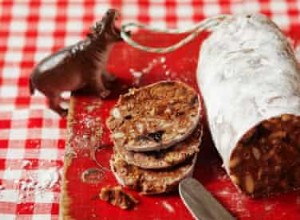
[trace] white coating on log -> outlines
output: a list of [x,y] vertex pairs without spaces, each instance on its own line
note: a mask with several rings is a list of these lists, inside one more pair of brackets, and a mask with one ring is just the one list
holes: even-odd
[[213,32],[203,44],[200,53],[197,74],[197,82],[203,96],[210,129],[215,145],[223,160],[227,172],[229,172],[229,168],[228,164],[232,153],[241,137],[250,129],[262,121],[286,113],[300,116],[300,77],[296,59],[294,54],[284,35],[274,23],[263,15],[254,14],[256,15],[238,15],[228,18],[218,27]]

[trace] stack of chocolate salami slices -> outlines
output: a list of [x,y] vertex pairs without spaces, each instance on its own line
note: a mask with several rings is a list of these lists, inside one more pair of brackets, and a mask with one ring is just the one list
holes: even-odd
[[201,116],[201,108],[199,96],[195,90],[189,86],[181,82],[175,81],[163,81],[137,89],[131,89],[127,94],[121,95],[115,106],[113,107],[107,120],[107,125],[111,132],[111,137],[114,143],[114,152],[110,162],[111,168],[116,178],[121,185],[127,186],[144,194],[158,194],[168,192],[177,188],[179,182],[186,177],[192,175],[201,142],[202,133]]

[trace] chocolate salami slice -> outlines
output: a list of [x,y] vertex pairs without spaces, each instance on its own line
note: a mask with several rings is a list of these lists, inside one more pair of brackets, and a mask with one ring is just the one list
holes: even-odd
[[202,135],[202,127],[198,126],[195,130],[189,137],[182,141],[167,149],[159,151],[140,152],[128,151],[122,146],[115,145],[114,148],[119,155],[128,163],[145,169],[160,169],[169,167],[174,166],[183,162],[194,156],[199,152],[199,148],[201,143]]
[[265,16],[256,14],[231,16],[218,26],[203,44],[201,49],[197,74],[198,84],[204,99],[209,125],[215,145],[222,158],[226,169],[232,180],[242,192],[253,197],[259,197],[299,189],[300,185],[300,73],[295,56],[286,38],[277,26]]
[[176,81],[164,81],[137,89],[133,89],[128,93],[120,97],[115,107],[111,110],[111,114],[107,121],[107,125],[112,132],[111,136],[116,146],[122,146],[127,150],[139,152],[158,150],[165,149],[183,140],[191,134],[199,123],[200,115],[200,104],[199,97],[195,90],[186,84]]
[[117,180],[121,185],[124,185],[136,190],[144,194],[159,194],[169,192],[175,190],[181,180],[189,176],[193,173],[197,155],[187,160],[183,163],[179,165],[166,169],[153,170],[147,169],[142,169],[136,166],[126,163],[119,154],[115,153],[110,161],[111,169]]

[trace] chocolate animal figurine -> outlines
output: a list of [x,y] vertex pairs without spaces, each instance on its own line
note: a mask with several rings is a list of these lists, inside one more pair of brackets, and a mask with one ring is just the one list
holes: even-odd
[[60,106],[61,102],[65,100],[61,97],[61,93],[67,91],[85,91],[103,98],[107,97],[110,92],[108,88],[113,79],[112,75],[107,74],[106,69],[106,65],[108,54],[113,43],[122,40],[120,36],[120,30],[116,28],[114,22],[118,15],[117,11],[113,9],[109,9],[100,22],[97,22],[85,40],[81,41],[74,45],[65,48],[47,57],[40,62],[33,71],[30,78],[30,91],[33,95],[36,88],[48,98],[49,107],[63,117],[67,115],[67,109],[65,109]]

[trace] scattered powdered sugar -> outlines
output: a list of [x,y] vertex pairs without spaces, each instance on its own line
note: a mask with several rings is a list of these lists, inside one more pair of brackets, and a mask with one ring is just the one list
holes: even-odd
[[44,190],[53,188],[58,182],[60,178],[60,176],[59,172],[57,168],[50,168],[46,170],[38,170],[35,172],[30,173],[27,177],[20,180],[19,181],[19,188],[22,190],[33,189],[37,189]]
[[47,170],[45,171],[47,172],[42,172],[38,177],[37,188],[42,190],[49,189],[53,188],[58,182],[60,178],[59,173],[57,168],[51,168]]
[[23,180],[16,181],[17,185],[19,182],[19,188],[21,191],[34,190],[36,183],[33,179],[32,177],[29,177]]
[[166,70],[165,73],[166,76],[168,76],[172,73],[171,72],[170,70]]
[[51,168],[44,170],[28,171],[27,175],[25,177],[15,181],[16,186],[17,184],[17,188],[19,191],[19,200],[23,200],[34,195],[46,195],[48,191],[59,187],[60,183],[59,184],[61,173],[57,167],[53,167],[55,168]]
[[90,115],[86,115],[82,120],[83,126],[87,129],[96,129],[99,124],[100,118],[96,118]]
[[138,78],[142,77],[143,73],[139,71],[134,70],[136,69],[130,68],[129,70],[132,75],[134,78]]
[[[158,66],[162,66],[162,68],[167,71],[165,71],[166,75],[168,75],[171,73],[169,72],[171,71],[167,70],[167,65],[165,64],[166,60],[167,59],[163,56],[164,57],[159,57],[152,60],[143,68],[141,70],[137,70],[132,68],[129,69],[129,71],[133,78],[134,79],[133,82],[134,85],[138,85],[139,84],[141,80],[144,75],[150,73],[152,69]],[[167,73],[168,71],[168,74]]]
[[264,206],[265,211],[270,211],[274,208],[275,204],[265,204],[265,208]]
[[159,62],[163,64],[164,63],[166,62],[166,58],[164,57],[160,57]]
[[69,91],[65,91],[61,93],[61,98],[66,99],[64,100],[69,100],[71,96],[71,92]]
[[[39,201],[50,202],[54,199],[58,202],[58,198],[55,197],[60,187],[60,182],[62,174],[62,168],[56,166],[54,167],[42,168],[35,170],[32,169],[32,162],[28,160],[22,160],[21,167],[23,168],[22,172],[18,172],[21,170],[15,170],[8,167],[5,172],[5,177],[2,181],[0,185],[0,201],[7,201],[16,202],[19,204],[25,202],[32,201],[36,199]],[[42,161],[39,166],[44,167]],[[51,162],[46,161],[47,164]],[[31,168],[29,169],[23,169],[25,168]]]
[[143,72],[138,71],[132,68],[128,70],[131,72],[130,73],[132,76],[134,80],[133,79],[133,83],[134,85],[138,85],[140,82],[143,75]]
[[241,196],[234,196],[233,200],[231,201],[235,203],[235,207],[234,209],[238,212],[239,212],[241,217],[251,217],[250,212],[248,208],[246,208],[245,202],[245,198]]
[[218,195],[226,197],[227,196],[231,195],[232,193],[230,189],[227,189],[226,188],[222,189],[222,190],[217,192]]
[[175,212],[175,210],[173,206],[169,203],[166,201],[162,201],[162,204],[164,208],[167,208],[165,209],[171,213]]
[[225,171],[224,167],[218,167],[220,166],[216,165],[216,161],[211,161],[212,166],[210,167],[212,167],[211,172],[214,177],[215,175],[215,177],[217,180],[225,182],[228,181],[229,178]]
[[163,74],[164,78],[167,80],[180,80],[186,83],[190,83],[192,82],[192,78],[190,76],[194,75],[194,71],[192,72],[188,70],[187,71],[187,66],[196,64],[197,63],[197,59],[186,58],[182,58],[180,63],[184,63],[181,65],[176,64],[177,68],[180,68],[176,71],[174,71],[172,67],[170,67],[167,63],[167,59],[165,56],[161,56],[153,59],[145,65],[145,67],[138,69],[130,68],[129,71],[132,76],[133,80],[133,85],[139,85],[144,76],[148,74],[152,71],[158,74],[158,75]]
[[95,159],[92,156],[97,147],[99,146],[103,131],[102,128],[102,122],[100,117],[96,117],[92,115],[93,111],[97,109],[101,105],[99,104],[93,103],[85,109],[91,114],[82,113],[78,119],[73,126],[80,129],[74,130],[73,128],[69,128],[67,132],[69,137],[68,144],[66,148],[66,152],[65,155],[71,156],[75,156],[79,154],[87,157],[91,157],[91,159]]

